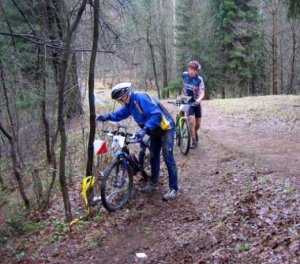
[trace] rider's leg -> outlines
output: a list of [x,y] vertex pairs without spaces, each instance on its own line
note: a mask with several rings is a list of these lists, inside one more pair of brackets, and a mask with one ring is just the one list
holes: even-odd
[[160,170],[160,154],[162,145],[162,141],[161,138],[153,138],[152,136],[150,144],[150,156],[151,174],[151,183],[156,184],[158,183],[159,174]]
[[195,118],[195,131],[198,132],[201,126],[201,118]]
[[143,144],[140,144],[140,149],[138,159],[140,167],[143,168],[144,164],[144,163],[146,148]]
[[193,145],[196,141],[195,124],[196,126],[195,121],[195,106],[191,106],[189,109],[188,116],[190,128],[192,140]]
[[195,129],[195,116],[193,115],[189,115],[189,122],[191,134],[193,142],[195,142],[196,138]]
[[147,175],[144,173],[143,172],[144,165],[145,161],[146,151],[146,146],[144,144],[140,144],[140,149],[138,157],[139,166],[140,172],[139,172],[143,178],[141,178],[145,181],[148,181],[148,175]]
[[201,105],[197,106],[196,105],[195,112],[195,135],[197,142],[198,140],[198,132],[201,126],[201,122],[202,112]]
[[162,148],[164,161],[166,165],[168,170],[169,180],[169,186],[170,190],[174,190],[177,191],[178,189],[178,181],[177,168],[173,153],[174,139],[175,130],[173,129],[167,132],[163,137],[162,142]]
[[198,141],[198,132],[200,128],[201,124],[201,118],[195,118],[195,133],[197,143]]

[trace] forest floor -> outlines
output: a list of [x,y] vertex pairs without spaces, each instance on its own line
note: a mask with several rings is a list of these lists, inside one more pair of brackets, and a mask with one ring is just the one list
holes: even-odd
[[[177,200],[163,203],[161,196],[166,189],[167,183],[166,170],[162,170],[160,190],[152,195],[145,195],[138,192],[129,205],[121,211],[112,214],[102,211],[92,219],[74,226],[71,232],[61,220],[63,216],[61,204],[54,204],[46,215],[38,217],[38,224],[30,232],[1,244],[0,262],[5,263],[197,263],[235,263],[239,264],[268,263],[273,264],[300,263],[300,96],[270,96],[238,99],[215,100],[204,102],[203,107],[204,114],[199,147],[185,158],[175,149],[179,169],[181,190]],[[81,208],[81,202],[79,197],[80,179],[78,178],[71,191],[71,195],[73,207]],[[145,253],[148,257],[142,262],[136,258],[136,253]],[[177,108],[165,105],[175,114]],[[57,193],[56,198],[61,199]]]

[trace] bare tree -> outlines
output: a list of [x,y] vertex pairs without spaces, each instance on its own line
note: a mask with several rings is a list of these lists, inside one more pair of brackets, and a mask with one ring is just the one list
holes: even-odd
[[6,137],[9,142],[10,146],[10,155],[12,162],[13,167],[13,171],[18,187],[20,194],[26,208],[30,208],[30,202],[26,194],[22,177],[21,170],[22,172],[21,164],[20,160],[18,156],[16,142],[16,136],[13,119],[10,109],[9,101],[8,96],[5,77],[2,63],[0,60],[0,80],[1,78],[3,92],[6,106],[10,129],[12,132],[11,134],[5,129],[3,124],[2,124],[0,120],[0,130],[5,137]]
[[65,160],[67,143],[66,128],[65,129],[64,112],[65,89],[67,74],[67,70],[69,65],[71,53],[71,45],[73,36],[77,28],[87,3],[87,0],[82,0],[80,6],[74,21],[68,28],[64,38],[64,49],[62,54],[62,58],[60,62],[59,68],[58,97],[58,129],[60,136],[60,147],[59,170],[59,178],[61,190],[62,192],[65,211],[65,215],[66,221],[71,221],[72,218],[71,207],[66,179],[65,170]]
[[291,21],[290,23],[290,27],[292,35],[292,52],[290,66],[290,79],[288,89],[288,93],[293,93],[294,91],[295,74],[296,68],[296,53],[297,43],[296,28],[295,21]]
[[272,13],[271,11],[272,17],[272,94],[274,94],[274,95],[278,94],[278,69],[279,65],[278,64],[278,4],[279,6],[278,0],[273,0],[272,3]]
[[96,122],[95,106],[94,89],[95,77],[94,79],[95,71],[95,66],[97,55],[98,42],[99,36],[99,8],[100,10],[99,4],[99,0],[93,0],[93,8],[94,12],[93,19],[93,40],[92,51],[90,60],[89,77],[88,83],[89,89],[89,98],[90,120],[90,128],[88,146],[88,158],[87,162],[86,175],[88,176],[93,174],[93,164],[94,150],[93,145],[95,136]]

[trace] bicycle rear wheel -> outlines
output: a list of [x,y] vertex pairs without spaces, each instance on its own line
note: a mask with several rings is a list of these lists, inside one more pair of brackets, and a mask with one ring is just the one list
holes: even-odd
[[131,171],[130,173],[130,168],[125,160],[120,159],[116,159],[103,173],[101,184],[101,199],[104,207],[110,212],[112,212],[121,209],[128,201],[131,196],[132,191],[133,187],[133,179]]
[[175,141],[177,146],[180,147],[181,136],[180,133],[180,123],[181,117],[179,113],[176,117],[176,132]]
[[188,120],[183,118],[181,121],[180,126],[180,142],[179,146],[180,150],[183,155],[187,155],[190,149],[191,139],[190,127],[189,126]]

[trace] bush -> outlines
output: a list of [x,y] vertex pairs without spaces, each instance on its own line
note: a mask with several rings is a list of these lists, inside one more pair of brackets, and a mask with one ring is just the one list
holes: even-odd
[[182,81],[180,80],[179,80],[170,81],[170,82],[168,86],[163,88],[162,91],[162,97],[165,98],[176,95],[181,93],[182,87]]

